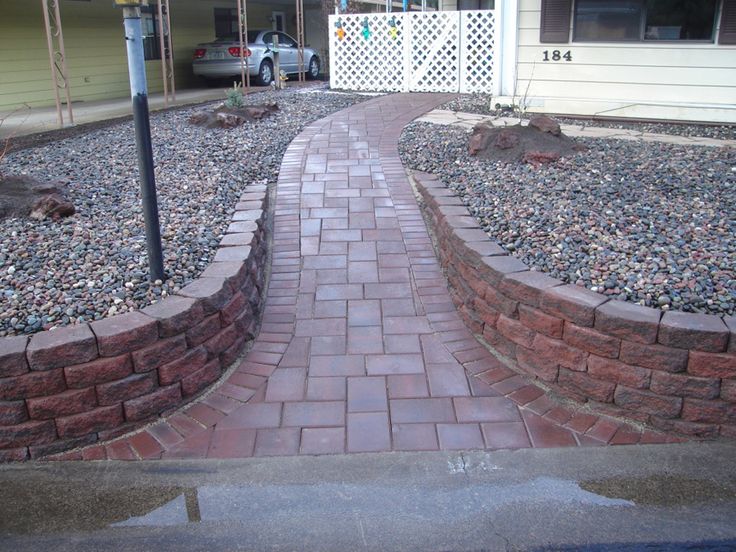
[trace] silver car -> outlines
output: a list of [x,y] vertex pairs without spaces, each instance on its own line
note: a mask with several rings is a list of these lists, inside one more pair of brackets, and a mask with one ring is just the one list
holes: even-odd
[[[247,50],[249,74],[256,77],[260,85],[266,85],[274,80],[273,44],[273,36],[278,34],[278,44],[280,69],[288,74],[298,73],[298,55],[297,42],[286,33],[269,30],[261,30],[247,32]],[[241,76],[240,43],[237,33],[217,38],[214,42],[198,44],[195,49],[192,67],[195,75],[211,80]],[[304,65],[307,77],[314,79],[320,75],[320,59],[313,49],[304,47]]]

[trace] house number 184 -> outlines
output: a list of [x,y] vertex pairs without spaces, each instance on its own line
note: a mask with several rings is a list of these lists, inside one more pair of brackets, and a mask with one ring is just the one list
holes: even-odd
[[543,61],[560,61],[564,59],[566,61],[572,61],[572,56],[569,50],[563,54],[560,50],[554,50],[550,52],[548,49],[543,52]]

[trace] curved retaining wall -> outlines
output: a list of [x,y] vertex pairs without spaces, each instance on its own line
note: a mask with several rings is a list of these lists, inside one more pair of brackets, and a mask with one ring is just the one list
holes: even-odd
[[266,185],[254,185],[246,188],[212,262],[200,277],[173,295],[143,309],[84,324],[63,327],[26,336],[0,338],[0,462],[40,457],[115,437],[145,424],[189,402],[220,377],[253,337],[260,311],[267,252],[267,238],[264,224],[268,198]]
[[499,352],[513,361],[518,370],[541,380],[553,389],[575,400],[586,402],[602,413],[634,419],[660,429],[698,437],[736,436],[736,318],[662,311],[608,298],[573,284],[567,284],[529,268],[488,238],[457,196],[433,175],[416,172],[414,178],[436,237],[441,261],[451,285],[451,295],[469,327]]

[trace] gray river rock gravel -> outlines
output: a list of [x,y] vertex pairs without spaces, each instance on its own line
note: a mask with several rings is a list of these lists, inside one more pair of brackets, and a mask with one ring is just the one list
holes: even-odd
[[281,110],[270,118],[229,130],[200,128],[186,121],[200,106],[154,114],[151,121],[165,266],[167,281],[149,284],[143,220],[140,204],[137,162],[132,121],[7,155],[2,168],[5,174],[27,174],[39,179],[66,182],[65,192],[77,208],[76,215],[58,222],[11,218],[0,220],[0,336],[30,333],[55,326],[88,321],[140,308],[176,291],[197,277],[210,263],[244,186],[254,183],[271,184],[276,181],[282,156],[291,141],[307,123],[366,99],[362,96],[331,93],[313,88],[307,91],[297,89],[253,94],[245,98],[248,105],[277,102]]
[[537,169],[527,164],[490,162],[467,155],[468,134],[462,128],[415,122],[404,130],[400,142],[401,158],[408,167],[438,175],[451,189],[455,190],[488,235],[529,266],[563,280],[620,299],[665,309],[716,314],[733,314],[736,309],[736,151],[726,148],[647,143],[608,139],[578,140],[591,149]]

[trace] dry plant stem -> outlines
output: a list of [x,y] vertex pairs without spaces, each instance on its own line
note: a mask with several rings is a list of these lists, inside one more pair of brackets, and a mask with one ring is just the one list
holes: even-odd
[[536,63],[533,63],[531,73],[523,96],[519,106],[519,123],[521,123],[526,112],[528,108],[528,96],[530,87],[533,80]]
[[[8,136],[3,142],[2,149],[0,152],[0,162],[1,164],[7,153],[9,149],[10,143],[17,133],[17,130]],[[0,117],[0,129],[5,122],[10,116],[15,114],[24,109],[28,110],[30,112],[31,107],[27,104],[23,104],[23,106],[16,109],[12,111],[7,115],[3,117]],[[30,113],[28,113],[22,121],[18,128],[20,128],[27,120]]]

